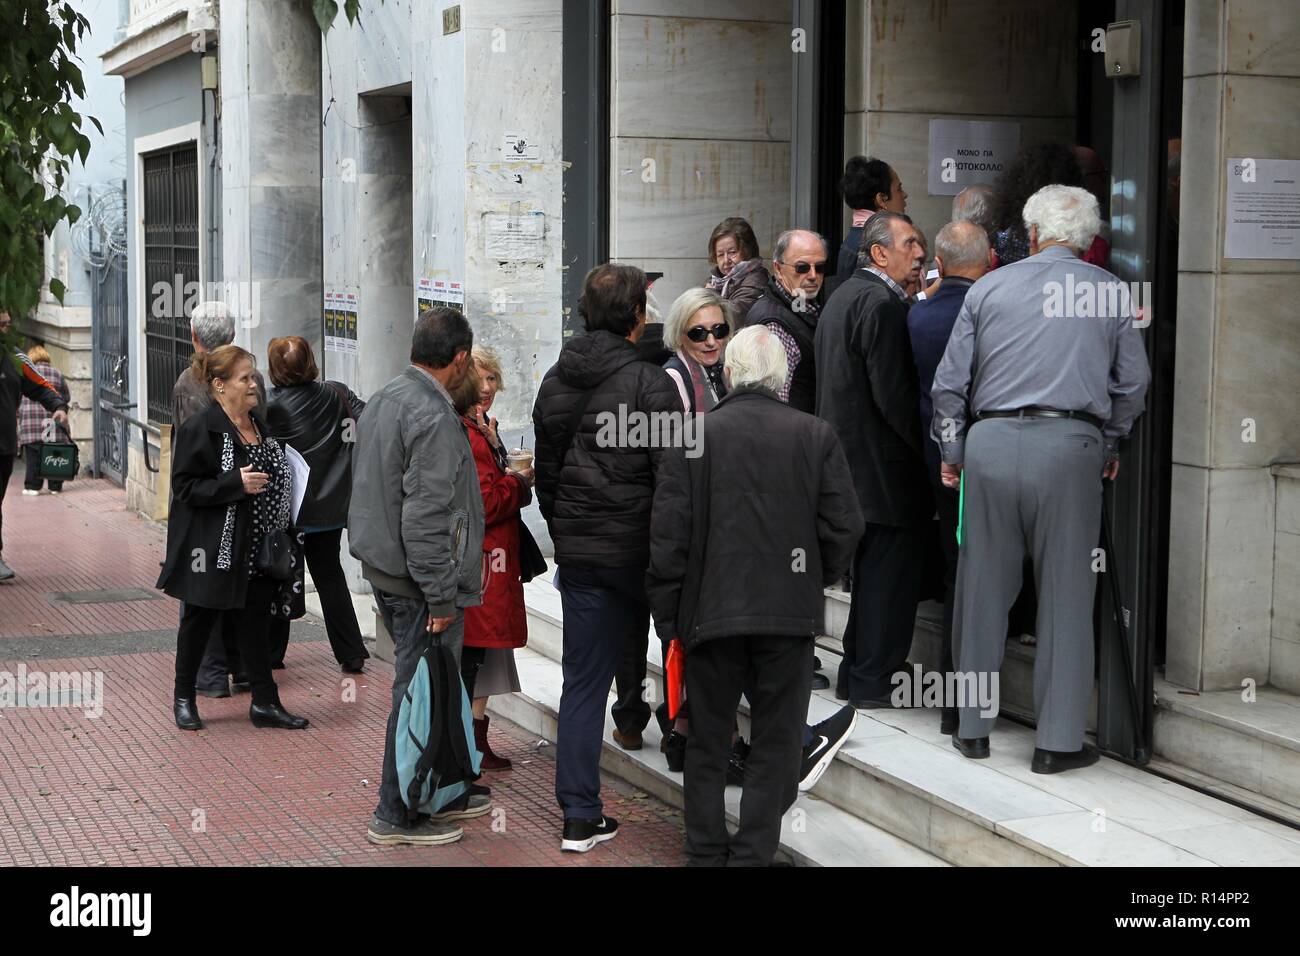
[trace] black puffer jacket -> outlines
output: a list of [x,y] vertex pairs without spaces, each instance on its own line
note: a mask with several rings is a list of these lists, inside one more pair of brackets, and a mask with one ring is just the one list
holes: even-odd
[[[534,406],[536,490],[539,506],[548,523],[558,564],[597,567],[645,567],[649,558],[649,528],[655,476],[663,457],[663,449],[652,447],[628,447],[626,441],[597,441],[601,422],[625,420],[632,413],[681,412],[678,391],[666,372],[642,360],[636,345],[610,332],[599,331],[573,337],[564,347],[557,362],[544,377]],[[560,447],[585,390],[595,389],[563,463],[560,459]]]
[[351,491],[351,453],[355,438],[355,426],[366,405],[343,383],[310,382],[299,385],[274,388],[269,396],[267,419],[272,436],[299,451],[309,466],[308,486],[298,516],[297,526],[304,531],[332,530],[346,525]]

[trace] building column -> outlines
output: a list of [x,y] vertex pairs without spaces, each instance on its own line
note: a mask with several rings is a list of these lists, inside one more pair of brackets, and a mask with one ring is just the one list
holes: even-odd
[[1300,482],[1275,464],[1300,460],[1300,405],[1293,399],[1300,376],[1300,330],[1294,320],[1294,304],[1300,296],[1300,260],[1224,258],[1229,159],[1296,159],[1300,137],[1300,29],[1290,0],[1187,0],[1185,38],[1176,375],[1169,582],[1167,678],[1198,690],[1240,688],[1246,680],[1300,692],[1300,612],[1296,574],[1300,564]]
[[267,0],[250,0],[221,7],[220,73],[223,198],[222,228],[223,276],[227,302],[240,312],[236,342],[253,352],[264,370],[268,340],[283,335],[302,335],[319,354],[321,347],[321,226],[320,107],[321,95],[320,32],[307,4]]

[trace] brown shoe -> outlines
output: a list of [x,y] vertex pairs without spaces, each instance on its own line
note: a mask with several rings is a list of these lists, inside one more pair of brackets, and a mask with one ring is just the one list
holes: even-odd
[[641,731],[628,731],[626,732],[615,729],[612,736],[614,740],[623,749],[629,751],[642,750],[643,742]]
[[473,723],[477,749],[481,752],[482,756],[480,766],[481,771],[509,770],[513,768],[510,760],[496,755],[491,749],[487,734],[489,721],[489,717],[485,714],[483,718],[474,718]]

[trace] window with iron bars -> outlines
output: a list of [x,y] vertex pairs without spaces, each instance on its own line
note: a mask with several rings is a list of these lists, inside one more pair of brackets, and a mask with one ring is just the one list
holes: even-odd
[[[171,423],[171,393],[178,376],[189,365],[193,353],[185,293],[186,284],[199,282],[198,168],[196,143],[191,142],[144,154],[144,278],[147,402],[147,419],[156,424]],[[163,295],[154,294],[160,282],[170,291]]]

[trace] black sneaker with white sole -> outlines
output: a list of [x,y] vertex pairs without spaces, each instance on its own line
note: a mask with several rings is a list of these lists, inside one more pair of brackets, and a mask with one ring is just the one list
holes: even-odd
[[617,834],[618,824],[615,819],[606,816],[596,819],[565,818],[561,850],[567,852],[577,852],[584,853],[594,848],[597,844],[611,839]]
[[857,719],[856,710],[851,706],[844,706],[830,717],[810,728],[814,739],[803,750],[799,791],[806,792],[814,786],[830,764],[836,753],[852,733]]

